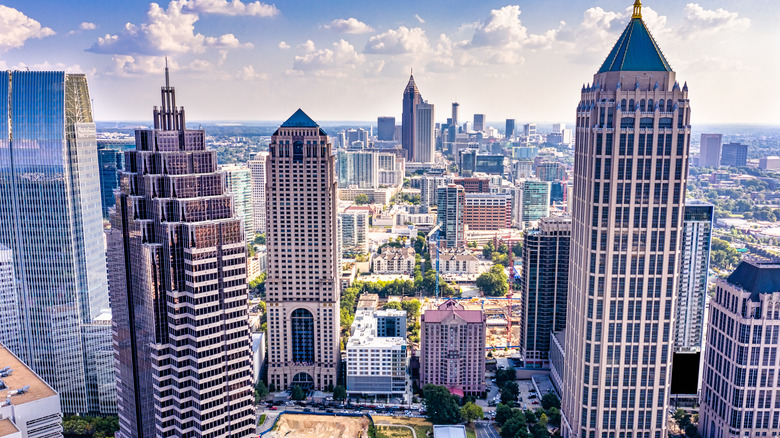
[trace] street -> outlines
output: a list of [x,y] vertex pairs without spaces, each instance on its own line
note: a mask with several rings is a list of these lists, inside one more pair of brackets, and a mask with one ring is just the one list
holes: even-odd
[[500,438],[499,434],[492,425],[494,423],[480,422],[475,422],[476,438]]

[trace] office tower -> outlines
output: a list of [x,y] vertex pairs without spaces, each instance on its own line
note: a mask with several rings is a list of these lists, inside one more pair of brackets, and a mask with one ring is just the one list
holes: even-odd
[[136,129],[136,149],[126,152],[126,167],[120,174],[120,187],[107,236],[112,309],[114,313],[114,337],[120,437],[205,436],[250,437],[255,431],[251,341],[247,316],[246,245],[242,218],[237,213],[232,196],[226,189],[226,173],[217,169],[217,152],[205,149],[205,131],[186,129],[184,108],[176,106],[175,89],[170,86],[167,68],[165,86],[161,87],[161,106],[153,109],[153,129]]
[[707,288],[710,254],[710,247],[714,216],[714,205],[702,201],[685,199],[682,240],[681,269],[676,307],[675,338],[675,352],[693,352],[701,350],[703,335],[704,316],[706,304]]
[[477,150],[473,149],[466,149],[459,152],[459,170],[460,176],[470,176],[475,170],[476,166],[476,162]]
[[341,247],[344,254],[368,254],[368,242],[367,237],[369,220],[367,211],[363,210],[357,211],[347,211],[339,214],[339,218],[341,237]]
[[690,108],[687,89],[676,82],[676,76],[641,19],[641,2],[637,0],[629,23],[589,86],[583,87],[577,111],[569,298],[565,339],[565,365],[562,410],[562,436],[569,438],[590,438],[605,435],[659,438],[666,436],[675,300],[678,289],[690,129]]
[[462,186],[464,189],[465,193],[490,193],[490,179],[486,178],[470,177],[466,177],[464,178],[454,178],[453,181],[454,184]]
[[486,127],[486,123],[485,114],[474,114],[473,121],[473,127],[474,131],[480,132],[484,132]]
[[410,74],[409,81],[403,93],[402,124],[402,148],[405,152],[405,159],[409,162],[417,162],[415,155],[414,157],[415,143],[417,136],[416,131],[417,115],[416,117],[417,107],[422,101],[421,95],[414,81],[413,75]]
[[720,163],[722,166],[737,167],[745,167],[747,164],[747,159],[748,145],[736,143],[723,144],[721,151],[721,158]]
[[521,355],[525,358],[527,367],[549,368],[551,333],[563,330],[566,325],[570,244],[571,240],[571,217],[542,218],[537,229],[528,230],[524,235],[523,250],[523,270],[521,282],[521,295],[523,302],[521,306],[520,342]]
[[746,437],[775,436],[780,427],[780,390],[776,390],[776,379],[780,377],[780,363],[777,359],[778,340],[780,333],[780,267],[777,260],[744,259],[727,279],[717,279],[715,295],[710,301],[706,340],[699,424],[699,430],[703,437],[733,438]]
[[437,188],[437,221],[441,226],[439,233],[439,246],[446,248],[458,248],[466,245],[465,226],[465,192],[462,186],[451,184],[446,186]]
[[226,174],[226,184],[228,192],[233,195],[233,204],[237,215],[244,220],[244,227],[245,241],[252,242],[255,236],[254,217],[252,175],[251,169],[247,166],[241,165],[224,165],[219,169]]
[[338,185],[345,188],[352,186],[356,186],[359,188],[377,188],[379,184],[379,169],[377,157],[375,153],[371,152],[343,151],[341,149],[338,153]]
[[456,131],[457,130],[459,118],[458,112],[459,114],[459,103],[457,102],[453,102],[452,105],[452,118],[451,125],[456,127]]
[[268,310],[269,356],[269,384],[280,391],[295,385],[321,390],[336,385],[339,366],[340,298],[340,255],[337,248],[337,191],[333,156],[327,135],[312,119],[299,109],[274,133],[271,140],[268,164],[267,208],[268,276],[266,282]]
[[421,205],[428,206],[438,205],[437,200],[437,189],[442,186],[446,185],[446,180],[444,177],[432,176],[424,176],[420,179],[421,199]]
[[97,152],[98,158],[99,174],[101,197],[102,214],[104,219],[108,219],[109,215],[109,210],[114,207],[114,195],[113,191],[118,187],[118,170],[121,170],[121,162],[122,152],[115,149],[106,148],[100,149],[99,147]]
[[266,218],[265,214],[266,208],[265,202],[266,180],[266,161],[268,156],[268,152],[260,152],[252,159],[248,163],[251,173],[252,206],[253,212],[253,221],[255,232],[261,234],[266,232]]
[[524,125],[524,136],[528,137],[536,135],[536,124],[534,123],[529,123]]
[[542,181],[532,180],[527,180],[519,182],[518,187],[521,192],[519,199],[520,203],[519,216],[519,223],[526,224],[549,216],[549,212],[551,188],[551,183]]
[[452,300],[447,300],[436,309],[426,310],[421,317],[420,342],[420,386],[430,383],[447,387],[451,393],[459,395],[478,395],[484,390],[486,330],[486,318],[482,310],[465,310],[463,306]]
[[562,131],[566,129],[566,124],[564,123],[556,123],[552,125],[552,132],[555,133],[559,133],[564,132]]
[[340,144],[341,148],[351,150],[360,150],[369,148],[369,131],[358,128],[359,129],[348,129],[340,133]]
[[506,119],[505,130],[505,135],[507,139],[514,137],[516,134],[516,126],[517,122],[516,119]]
[[377,139],[380,141],[393,141],[395,133],[395,117],[378,117],[377,122]]
[[533,167],[533,162],[526,159],[522,159],[517,161],[512,164],[512,172],[516,180],[520,178],[531,178],[533,173],[532,171]]
[[63,412],[67,414],[84,413],[101,414],[100,404],[90,399],[97,376],[89,374],[94,364],[87,363],[83,335],[83,326],[90,323],[109,307],[100,195],[100,188],[96,138],[87,83],[85,75],[56,72],[0,71],[0,95],[4,96],[2,111],[4,121],[0,128],[0,243],[12,250],[20,306],[21,348],[17,353],[39,376],[53,386],[59,394]]
[[424,101],[417,105],[415,113],[415,137],[413,157],[413,162],[426,163],[433,163],[435,160],[435,131],[434,127],[435,123],[434,105]]
[[474,157],[475,161],[474,170],[476,172],[486,173],[496,175],[503,175],[504,171],[504,165],[505,157],[502,155],[481,155],[479,154]]
[[716,168],[720,166],[721,156],[722,134],[709,134],[703,133],[701,135],[700,148],[699,161],[698,163],[699,167],[712,167]]
[[536,167],[536,177],[542,181],[565,181],[567,178],[566,166],[562,163],[548,162],[541,162]]
[[3,400],[3,405],[0,409],[2,416],[0,420],[0,436],[10,438],[50,438],[62,437],[62,415],[60,398],[55,390],[29,367],[23,361],[4,345],[0,345],[0,365],[6,372],[0,373],[3,383],[0,387],[0,396]]
[[3,322],[0,328],[0,343],[15,353],[17,353],[22,349],[21,340],[21,332],[19,316],[19,304],[16,283],[16,279],[13,262],[13,253],[11,249],[1,244],[0,245],[0,318]]
[[511,196],[507,194],[473,193],[465,193],[464,224],[471,230],[495,230],[511,228],[512,224],[512,203]]

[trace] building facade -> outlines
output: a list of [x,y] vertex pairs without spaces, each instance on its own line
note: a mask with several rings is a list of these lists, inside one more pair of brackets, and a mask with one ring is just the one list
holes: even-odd
[[531,180],[525,181],[521,181],[518,185],[520,192],[517,198],[520,203],[519,208],[515,210],[519,216],[518,222],[522,224],[527,224],[549,216],[551,191],[551,182]]
[[710,134],[705,133],[701,134],[699,159],[698,166],[701,167],[711,167],[716,168],[720,166],[722,141],[722,134]]
[[675,352],[693,352],[701,350],[703,339],[704,314],[706,305],[711,241],[714,216],[714,205],[700,201],[688,199],[685,202],[682,240],[682,254],[681,269],[676,307],[675,336]]
[[339,214],[339,218],[341,237],[341,244],[342,252],[346,254],[364,254],[368,253],[368,238],[367,240],[369,216],[367,211],[347,211]]
[[433,163],[435,160],[435,120],[434,105],[430,104],[426,101],[422,101],[416,106],[415,117],[415,132],[414,153],[413,162],[424,163]]
[[448,300],[436,309],[426,310],[421,317],[420,366],[420,387],[428,383],[447,387],[452,393],[460,395],[480,395],[485,389],[485,366],[486,318],[482,310],[464,310],[464,307],[453,300]]
[[372,152],[358,151],[338,151],[338,181],[339,187],[377,188],[379,185],[379,164],[376,154]]
[[486,121],[485,114],[474,114],[473,119],[473,130],[479,132],[484,132],[486,127]]
[[0,91],[4,103],[1,110],[4,122],[0,124],[0,243],[12,250],[21,324],[20,348],[15,353],[59,393],[63,412],[67,414],[86,413],[101,414],[100,404],[90,403],[91,387],[98,378],[90,373],[94,364],[87,363],[82,329],[109,307],[95,126],[93,121],[87,81],[85,75],[60,72],[0,71]]
[[378,117],[377,122],[377,141],[395,141],[395,117]]
[[382,249],[382,253],[373,257],[372,264],[372,269],[375,274],[388,274],[411,275],[413,274],[415,263],[415,252],[413,248],[394,248],[389,246]]
[[446,248],[459,248],[466,245],[465,224],[465,192],[462,186],[451,184],[437,189],[437,220],[441,227],[439,231],[439,245]]
[[469,253],[453,251],[441,251],[439,255],[439,268],[441,274],[462,275],[474,275],[478,273],[479,260],[474,256]]
[[245,241],[252,242],[255,236],[252,175],[251,169],[247,166],[235,165],[226,165],[221,167],[221,171],[225,172],[226,178],[227,189],[233,196],[233,204],[239,217],[243,219],[244,225]]
[[401,127],[402,133],[402,148],[404,151],[407,162],[412,162],[417,161],[414,155],[415,143],[417,137],[416,130],[417,117],[416,115],[417,107],[422,101],[421,95],[414,81],[413,75],[410,74],[409,80],[403,93],[402,106],[402,123]]
[[780,367],[777,355],[780,332],[780,277],[780,265],[777,260],[753,260],[747,259],[742,261],[728,278],[717,280],[715,296],[710,302],[706,341],[699,424],[699,430],[703,438],[727,438],[775,436],[780,427],[780,390],[776,390]]
[[269,348],[268,365],[269,385],[279,390],[297,386],[321,390],[336,385],[340,359],[339,343],[340,319],[340,256],[337,241],[337,185],[334,160],[327,134],[299,108],[272,136],[267,167],[268,183],[266,188],[268,268],[266,287]]
[[690,136],[690,108],[687,86],[681,87],[642,19],[641,2],[636,0],[630,22],[588,87],[583,86],[577,112],[571,251],[565,348],[565,365],[562,407],[562,436],[566,438],[631,437],[666,437],[673,347],[674,314],[681,260],[681,248]]
[[528,230],[524,233],[523,252],[523,268],[521,280],[522,299],[520,333],[520,351],[529,367],[549,368],[551,334],[565,329],[566,321],[571,234],[571,219],[562,217],[542,218],[537,229]]
[[253,221],[255,232],[261,234],[266,232],[266,221],[265,212],[266,208],[265,201],[266,174],[265,171],[268,152],[260,152],[251,160],[248,163],[251,173],[252,206],[253,216]]
[[516,119],[506,119],[505,128],[505,137],[509,139],[510,138],[515,137],[516,133],[517,122]]
[[537,165],[535,173],[537,178],[541,181],[563,181],[567,180],[567,174],[565,165],[561,163],[551,162],[542,162]]
[[21,344],[21,329],[19,317],[19,304],[16,283],[17,282],[14,268],[13,251],[0,243],[0,317],[4,323],[0,327],[0,343],[13,352],[17,354],[23,347]]
[[184,109],[175,105],[175,89],[170,86],[166,68],[166,84],[161,90],[162,104],[153,111],[153,129],[136,129],[136,149],[126,152],[126,167],[120,174],[120,187],[107,236],[112,309],[114,313],[114,336],[119,424],[118,438],[143,438],[169,436],[250,437],[255,430],[251,345],[247,308],[246,244],[242,218],[237,214],[232,195],[226,191],[226,174],[217,169],[217,153],[206,149],[204,130],[186,130]]
[[464,222],[469,230],[480,231],[506,229],[512,227],[512,201],[510,195],[500,194],[470,193],[465,193],[465,200]]
[[453,179],[453,184],[461,185],[466,193],[483,193],[487,194],[491,192],[490,187],[490,179],[486,178],[470,177],[465,178],[457,178]]
[[721,149],[721,158],[720,162],[721,166],[736,167],[745,167],[747,163],[748,145],[736,143],[729,143],[723,145]]

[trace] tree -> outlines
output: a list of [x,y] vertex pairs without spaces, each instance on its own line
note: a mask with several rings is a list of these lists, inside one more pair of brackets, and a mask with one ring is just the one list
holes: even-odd
[[461,417],[457,400],[457,396],[452,395],[444,386],[439,386],[430,384],[426,384],[423,388],[424,403],[427,417],[433,424],[454,424],[460,421]]
[[505,369],[500,369],[495,372],[495,379],[497,387],[501,388],[507,381],[514,381],[516,378],[516,370],[513,366]]
[[300,386],[296,385],[292,387],[291,395],[291,399],[299,401],[305,399],[306,397],[305,391],[300,387]]
[[501,429],[501,438],[530,438],[527,430],[527,426],[524,415],[519,411],[516,412],[518,413],[514,415],[505,422]]
[[691,424],[685,428],[685,433],[686,437],[691,438],[700,438],[701,436],[698,431],[698,429],[695,425]]
[[365,194],[358,194],[355,198],[354,202],[358,205],[362,205],[369,204],[370,202],[370,198]]
[[548,423],[548,416],[544,413],[542,413],[537,423],[542,425],[546,427]]
[[256,252],[253,244],[247,244],[247,253],[249,258],[251,258],[255,256]]
[[519,388],[518,384],[514,381],[508,381],[500,388],[501,392],[501,402],[507,404],[513,403],[517,400],[519,393]]
[[96,418],[94,423],[95,433],[93,438],[97,438],[98,434],[102,434],[107,437],[113,437],[119,429],[119,421],[117,416],[108,416]]
[[691,415],[683,409],[678,409],[674,412],[673,417],[677,422],[680,429],[685,430],[691,423]]
[[548,410],[554,407],[560,410],[561,403],[557,396],[552,392],[545,394],[541,399],[541,404],[544,410]]
[[396,301],[390,301],[392,302],[387,302],[383,307],[383,309],[387,309],[402,310],[402,307],[400,302]]
[[561,414],[559,409],[555,407],[551,407],[551,408],[547,410],[546,414],[549,420],[549,423],[557,427],[559,427],[560,426]]
[[506,295],[509,289],[508,281],[508,277],[503,267],[498,265],[490,268],[490,270],[480,275],[476,281],[476,286],[487,296],[502,296]]
[[347,393],[345,388],[341,385],[337,385],[334,387],[333,394],[333,399],[338,401],[342,401],[346,399],[347,397]]
[[258,380],[258,381],[255,386],[255,392],[256,400],[259,400],[264,398],[269,394],[269,390],[265,384],[262,380]]
[[265,245],[266,243],[266,234],[264,233],[256,235],[256,236],[254,240],[254,243],[258,245]]
[[492,253],[495,251],[495,247],[492,241],[488,241],[483,247],[482,253],[483,255],[486,259],[490,259],[492,257]]
[[550,434],[546,426],[541,424],[542,423],[536,423],[532,428],[532,434],[533,438],[549,438]]
[[475,420],[482,419],[484,415],[482,408],[472,402],[467,402],[460,410],[460,415],[467,423],[471,423]]
[[502,403],[499,403],[496,408],[496,413],[495,420],[498,425],[501,426],[509,419],[512,417],[514,412],[520,412],[516,409],[514,409],[510,406]]
[[407,319],[409,320],[416,321],[418,318],[420,313],[421,305],[420,301],[416,299],[410,300],[401,302],[401,308],[407,312]]

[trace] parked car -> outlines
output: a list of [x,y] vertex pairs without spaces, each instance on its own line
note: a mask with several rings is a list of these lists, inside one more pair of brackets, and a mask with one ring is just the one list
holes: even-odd
[[270,406],[269,410],[278,410],[278,407],[274,405]]

